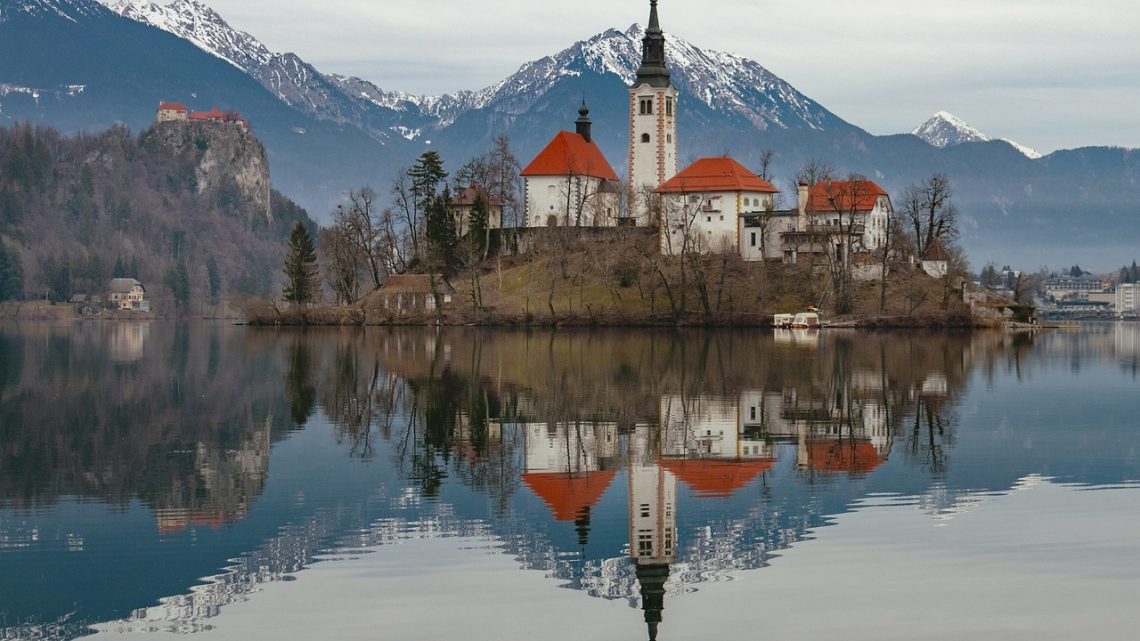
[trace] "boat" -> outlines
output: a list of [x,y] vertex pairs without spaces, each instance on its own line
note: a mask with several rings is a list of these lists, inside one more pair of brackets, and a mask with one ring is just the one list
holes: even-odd
[[773,318],[773,327],[784,329],[791,328],[796,314],[783,313],[775,314]]
[[802,312],[795,315],[790,326],[791,328],[816,329],[820,328],[820,318],[818,312]]

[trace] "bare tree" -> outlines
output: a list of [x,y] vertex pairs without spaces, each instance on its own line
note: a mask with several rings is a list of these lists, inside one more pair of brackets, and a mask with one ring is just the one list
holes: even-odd
[[791,187],[794,192],[800,184],[805,184],[812,187],[822,182],[830,180],[834,180],[837,174],[835,168],[829,163],[814,158],[809,160],[797,169],[791,180]]
[[770,167],[774,158],[774,151],[769,148],[761,150],[758,164],[759,168],[758,174],[760,178],[771,184],[775,177],[770,173]]
[[825,189],[829,211],[825,214],[829,219],[819,220],[812,218],[817,237],[825,242],[824,252],[827,262],[836,312],[841,314],[850,312],[853,306],[852,294],[853,264],[856,253],[864,248],[863,243],[866,221],[861,212],[867,209],[867,201],[875,193],[870,181],[856,174],[851,174],[845,181],[825,180]]
[[324,265],[325,279],[335,296],[337,304],[350,304],[359,298],[359,288],[362,268],[361,253],[348,236],[344,228],[337,224],[320,232],[320,246]]
[[936,239],[947,245],[957,238],[957,211],[952,201],[952,189],[950,181],[945,174],[934,174],[922,182],[908,187],[904,192],[900,209],[910,228],[917,252],[922,253]]

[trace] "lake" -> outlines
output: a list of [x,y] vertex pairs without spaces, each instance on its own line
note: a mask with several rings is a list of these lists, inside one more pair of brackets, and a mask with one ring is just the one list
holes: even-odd
[[1140,324],[1107,324],[1040,334],[817,331],[519,331],[433,328],[276,330],[208,324],[93,323],[0,325],[0,639],[112,638],[193,634],[201,639],[715,639],[739,636],[786,639],[1133,639],[1140,621]]

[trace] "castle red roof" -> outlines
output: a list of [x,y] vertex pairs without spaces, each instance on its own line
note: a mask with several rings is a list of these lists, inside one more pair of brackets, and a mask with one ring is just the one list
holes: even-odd
[[734,159],[727,157],[711,157],[698,160],[661,185],[656,192],[661,193],[728,192],[746,191],[751,192],[778,193],[778,189],[746,168]]
[[521,173],[522,176],[563,176],[574,175],[587,176],[607,180],[618,181],[618,177],[594,141],[587,142],[582,136],[574,132],[560,131]]
[[587,508],[595,505],[608,488],[616,474],[616,470],[607,470],[583,473],[526,473],[521,478],[531,489],[552,511],[557,521],[573,521]]
[[689,486],[696,494],[713,497],[728,497],[737,490],[746,486],[755,478],[772,467],[775,462],[773,458],[750,460],[686,459],[662,459],[660,463],[662,467],[669,471]]
[[820,182],[811,188],[809,195],[807,207],[807,212],[834,212],[841,211],[845,213],[850,213],[854,202],[854,212],[868,212],[874,209],[880,196],[889,196],[888,192],[872,181],[864,179],[841,181],[837,180]]
[[174,102],[161,101],[159,104],[158,109],[160,111],[166,110],[182,112],[187,112],[188,110],[186,106],[180,103]]
[[492,207],[499,207],[502,203],[496,197],[483,187],[479,185],[472,185],[458,192],[452,199],[451,204],[455,206],[473,206],[477,195],[481,194],[485,202]]
[[809,457],[810,465],[816,470],[832,472],[844,471],[852,473],[866,473],[873,470],[884,462],[871,443],[866,441],[836,440],[825,440],[812,443],[809,447]]

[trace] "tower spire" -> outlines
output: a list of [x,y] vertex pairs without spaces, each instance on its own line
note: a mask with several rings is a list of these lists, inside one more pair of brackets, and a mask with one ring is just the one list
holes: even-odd
[[638,70],[635,86],[647,83],[653,87],[670,87],[670,75],[666,64],[664,35],[660,27],[657,8],[657,0],[650,0],[651,10],[647,30],[642,42],[643,46],[643,57],[641,65]]
[[591,128],[592,124],[589,114],[589,110],[583,95],[582,103],[578,111],[579,115],[578,119],[575,121],[576,125],[576,132],[584,138],[587,142],[591,142],[592,136]]

